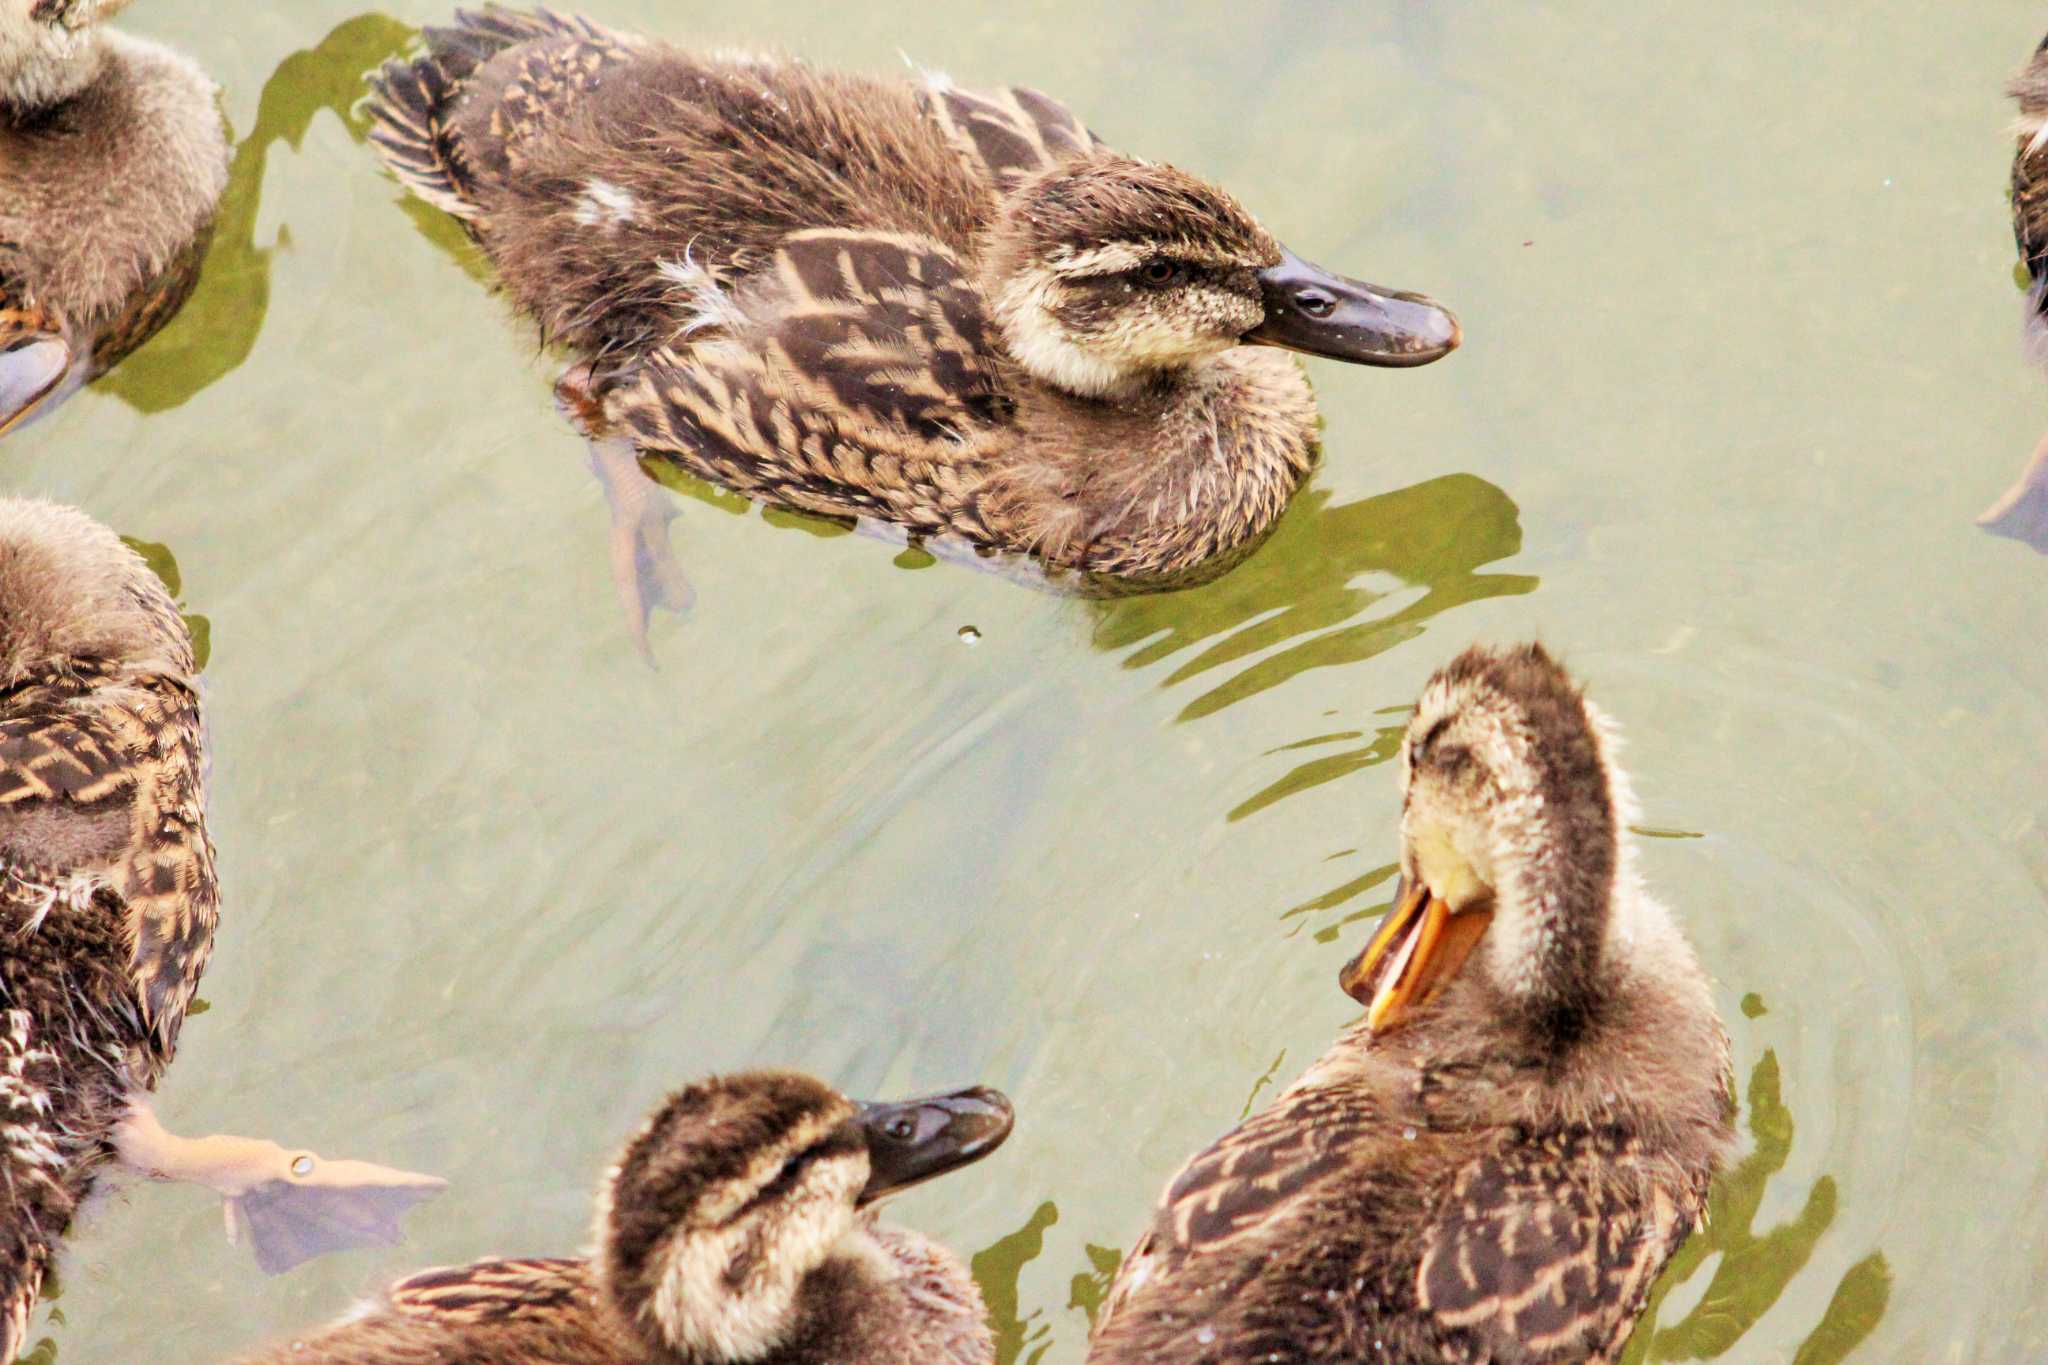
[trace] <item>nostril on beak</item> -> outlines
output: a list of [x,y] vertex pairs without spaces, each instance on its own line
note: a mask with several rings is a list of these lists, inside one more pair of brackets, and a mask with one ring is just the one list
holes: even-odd
[[1294,296],[1294,302],[1297,308],[1310,317],[1319,319],[1328,317],[1336,308],[1336,300],[1332,295],[1320,289],[1308,288],[1297,291]]

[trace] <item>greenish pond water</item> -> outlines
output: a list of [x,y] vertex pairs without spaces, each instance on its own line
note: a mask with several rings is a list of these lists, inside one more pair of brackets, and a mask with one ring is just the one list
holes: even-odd
[[126,21],[195,55],[221,83],[239,148],[219,236],[192,306],[119,373],[0,448],[3,484],[77,503],[157,552],[211,632],[212,820],[226,892],[217,951],[162,1102],[176,1127],[247,1132],[450,1177],[396,1250],[342,1254],[266,1280],[196,1189],[134,1185],[98,1207],[70,1243],[46,1359],[204,1362],[325,1319],[408,1267],[582,1245],[597,1171],[664,1089],[713,1069],[789,1063],[869,1095],[986,1081],[1017,1101],[1017,1134],[996,1158],[900,1201],[895,1213],[972,1255],[1012,1362],[1078,1363],[1091,1307],[1176,1164],[1301,1069],[1355,1012],[1333,980],[1391,890],[1397,727],[1422,678],[1469,639],[1543,635],[1626,724],[1649,827],[1645,869],[1689,923],[1734,1033],[1746,1147],[1632,1347],[1630,1360],[2007,1362],[2048,1356],[2048,1085],[2048,559],[1971,527],[2048,425],[2048,386],[2018,358],[2001,86],[2048,24],[2038,4],[1381,3],[707,5],[591,0],[602,19],[707,44],[771,45],[878,71],[912,58],[970,85],[1023,81],[1062,95],[1112,144],[1214,176],[1306,257],[1453,305],[1468,341],[1450,361],[1408,374],[1311,365],[1328,423],[1326,465],[1258,556],[1208,588],[1110,604],[1067,599],[701,496],[678,498],[677,546],[699,604],[655,626],[656,673],[634,654],[607,573],[604,500],[548,392],[558,367],[481,287],[449,224],[403,198],[359,141],[358,81],[448,0],[218,7],[153,0]]

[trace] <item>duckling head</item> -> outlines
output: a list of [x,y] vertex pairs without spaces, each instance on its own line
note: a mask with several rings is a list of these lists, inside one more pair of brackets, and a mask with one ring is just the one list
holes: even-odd
[[0,106],[25,111],[40,110],[77,94],[98,75],[102,54],[97,26],[127,6],[132,0],[0,0]]
[[1344,969],[1339,982],[1369,1010],[1368,1025],[1377,1034],[1399,1027],[1461,972],[1478,969],[1500,1014],[1521,1016],[1558,1036],[1570,1037],[1598,999],[1619,911],[1637,883],[1620,830],[1635,808],[1626,776],[1613,761],[1618,735],[1555,659],[1538,644],[1505,649],[1471,648],[1440,670],[1425,687],[1400,749],[1403,794],[1401,879],[1393,908],[1365,950]]
[[194,669],[190,648],[166,589],[140,557],[105,526],[76,509],[35,499],[0,498],[0,688],[44,667],[82,658],[109,661],[148,671],[184,674]]
[[1450,313],[1422,295],[1397,292],[1338,276],[1292,255],[1225,191],[1171,167],[1107,155],[1064,163],[1018,185],[1007,196],[986,244],[984,289],[1012,356],[1038,380],[1081,397],[1109,398],[1133,392],[1241,344],[1267,344],[1364,364],[1410,366],[1429,363],[1458,346],[1460,329]]
[[804,1279],[832,1260],[846,1260],[886,1275],[886,1259],[869,1236],[862,1210],[889,1195],[978,1159],[998,1147],[1010,1130],[1013,1112],[1002,1094],[980,1088],[893,1104],[856,1103],[808,1075],[760,1071],[708,1080],[673,1095],[629,1143],[600,1196],[597,1235],[602,1276],[614,1305],[648,1341],[692,1359],[743,1363],[771,1352],[791,1328]]

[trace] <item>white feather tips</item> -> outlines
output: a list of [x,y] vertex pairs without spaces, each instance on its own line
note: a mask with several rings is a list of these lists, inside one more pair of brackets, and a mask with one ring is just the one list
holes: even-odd
[[587,181],[577,200],[573,216],[578,225],[612,231],[637,221],[640,208],[638,200],[629,190],[600,178],[594,177]]

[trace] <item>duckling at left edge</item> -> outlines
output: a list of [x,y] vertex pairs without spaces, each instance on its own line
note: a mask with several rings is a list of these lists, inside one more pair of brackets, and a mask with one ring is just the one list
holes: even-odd
[[107,528],[75,509],[41,501],[0,498],[0,1360],[15,1360],[44,1274],[83,1199],[110,1158],[148,1175],[203,1182],[229,1199],[230,1230],[246,1226],[265,1269],[280,1269],[333,1246],[395,1241],[397,1214],[443,1182],[355,1162],[330,1162],[256,1138],[178,1138],[163,1130],[145,1101],[175,1053],[180,1028],[210,953],[217,919],[218,887],[204,813],[205,737],[190,636],[170,597],[143,560]]
[[188,59],[154,42],[101,27],[130,0],[0,0],[0,434],[51,409],[78,386],[102,374],[160,329],[186,300],[198,276],[215,208],[226,183],[229,153],[214,84]]

